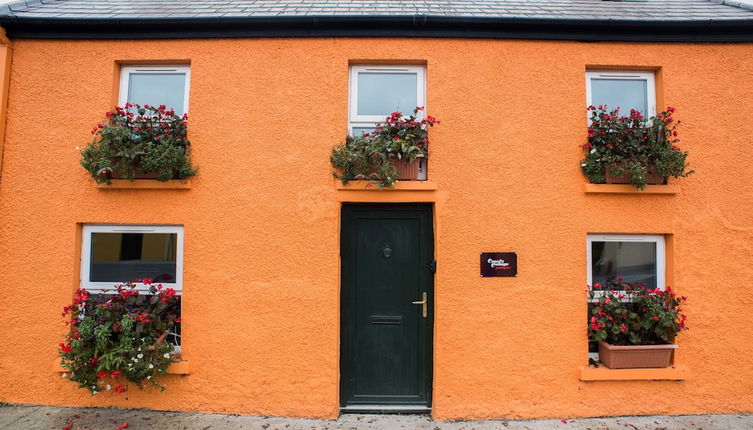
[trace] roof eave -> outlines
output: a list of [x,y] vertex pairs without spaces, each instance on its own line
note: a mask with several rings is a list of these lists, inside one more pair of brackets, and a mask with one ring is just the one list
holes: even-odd
[[139,18],[105,19],[29,18],[13,16],[1,16],[0,22],[11,38],[102,39],[231,38],[244,37],[424,37],[457,38],[534,39],[596,41],[680,42],[753,42],[753,20],[647,20],[505,18],[460,16],[410,15],[406,16],[289,16],[185,18]]

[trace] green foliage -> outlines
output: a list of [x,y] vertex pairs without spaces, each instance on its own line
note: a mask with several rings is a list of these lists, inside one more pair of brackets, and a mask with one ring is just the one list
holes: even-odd
[[682,314],[680,306],[686,301],[686,297],[678,297],[669,286],[664,291],[657,289],[649,289],[642,285],[631,285],[623,282],[621,276],[608,281],[605,287],[595,283],[589,290],[589,298],[598,300],[592,307],[589,323],[588,337],[594,341],[604,341],[613,345],[647,345],[672,343],[679,332],[687,329],[685,322],[686,316]]
[[163,105],[157,107],[127,103],[125,108],[116,107],[114,111],[106,112],[106,120],[92,130],[95,137],[82,152],[81,164],[98,183],[110,183],[114,172],[123,178],[133,180],[137,174],[155,174],[158,181],[187,178],[195,175],[197,171],[190,163],[190,143],[187,137],[187,115],[180,117]]
[[403,159],[409,162],[413,162],[420,157],[428,157],[428,128],[440,122],[431,116],[419,120],[417,115],[424,108],[416,108],[411,116],[404,117],[401,112],[394,112],[386,118],[384,122],[376,124],[377,128],[371,133],[356,137],[347,136],[345,143],[337,145],[333,150],[331,156],[331,164],[337,170],[332,173],[345,184],[352,180],[366,180],[380,187],[389,187],[394,185],[398,178],[398,174],[394,164],[394,159]]
[[592,183],[605,183],[605,171],[615,176],[629,177],[632,185],[639,189],[644,189],[647,183],[647,175],[651,173],[666,177],[686,177],[694,172],[688,168],[687,160],[688,152],[682,150],[675,144],[679,142],[676,128],[681,121],[674,121],[672,115],[676,110],[671,107],[654,117],[646,118],[639,112],[632,109],[629,116],[620,116],[619,108],[609,111],[606,106],[590,107],[591,116],[587,143],[581,146],[587,154],[581,164],[582,170]]
[[155,377],[165,373],[172,360],[170,354],[174,345],[164,342],[167,332],[180,322],[180,302],[173,289],[163,289],[162,285],[151,285],[151,280],[136,280],[150,286],[151,295],[139,294],[133,281],[117,286],[117,294],[94,297],[84,290],[78,290],[72,304],[64,307],[63,316],[72,318],[66,323],[71,325],[71,331],[65,335],[66,341],[59,345],[59,354],[62,359],[62,366],[68,370],[65,376],[93,394],[113,388],[116,393],[126,392],[129,381],[141,388],[148,384],[164,390]]

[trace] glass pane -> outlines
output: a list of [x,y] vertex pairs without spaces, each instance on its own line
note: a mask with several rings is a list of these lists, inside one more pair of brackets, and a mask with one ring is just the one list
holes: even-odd
[[352,136],[356,137],[361,136],[365,133],[370,133],[376,129],[373,127],[367,128],[369,127],[353,127],[351,136]]
[[593,242],[592,243],[592,282],[604,285],[607,280],[621,275],[624,281],[631,284],[636,283],[642,284],[649,288],[657,288],[657,266],[656,243],[652,242]]
[[646,116],[649,115],[648,109],[647,80],[619,79],[591,79],[591,91],[592,105],[596,106],[601,105],[607,105],[610,110],[619,106],[621,113],[627,116],[631,109],[638,110]]
[[92,233],[91,242],[90,282],[108,282],[117,283],[142,278],[151,278],[155,282],[174,283],[176,275],[176,263],[177,233]]
[[417,95],[417,75],[413,73],[373,73],[366,72],[358,74],[358,90],[357,111],[358,115],[376,115],[385,116],[398,110],[404,113],[412,113],[413,109],[418,106]]
[[141,105],[147,104],[155,106],[166,105],[168,109],[173,108],[178,115],[182,116],[184,103],[185,81],[186,77],[184,73],[131,73],[129,76],[128,94],[127,101]]

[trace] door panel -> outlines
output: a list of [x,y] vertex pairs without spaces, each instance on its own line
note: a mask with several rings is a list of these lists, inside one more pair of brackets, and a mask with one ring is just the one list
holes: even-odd
[[343,206],[342,253],[342,312],[341,397],[343,405],[371,404],[386,405],[428,405],[430,401],[431,361],[431,311],[423,318],[421,305],[411,304],[422,299],[422,293],[427,293],[429,310],[431,309],[433,276],[429,269],[433,258],[433,230],[431,220],[431,205],[386,205],[347,205]]

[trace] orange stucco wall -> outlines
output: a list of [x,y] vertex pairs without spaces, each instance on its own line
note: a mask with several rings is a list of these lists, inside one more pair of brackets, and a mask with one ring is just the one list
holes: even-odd
[[[442,419],[753,411],[753,299],[751,293],[753,238],[753,120],[753,44],[649,44],[482,40],[320,38],[157,41],[14,41],[0,199],[0,401],[65,405],[88,405],[330,418],[338,415],[339,293],[339,210],[342,200],[427,200],[436,202],[436,300],[433,416]],[[190,374],[166,376],[167,391],[90,395],[50,369],[64,327],[60,312],[78,281],[78,227],[82,223],[184,224],[184,358],[190,362]],[[585,334],[586,234],[610,232],[670,234],[669,280],[688,300],[689,330],[681,335],[675,363],[690,368],[687,381],[580,381],[587,349]],[[101,190],[77,163],[92,127],[112,105],[116,63],[139,60],[187,60],[191,63],[190,136],[200,173],[185,190]],[[587,194],[579,167],[585,124],[585,70],[596,65],[658,68],[659,106],[673,105],[682,121],[682,143],[697,174],[680,181],[677,195]],[[437,191],[370,192],[338,190],[327,159],[332,146],[342,139],[347,124],[348,63],[408,59],[427,64],[427,110],[443,122],[432,131],[430,177],[437,185]],[[518,278],[479,278],[479,251],[517,251],[519,258]]]

